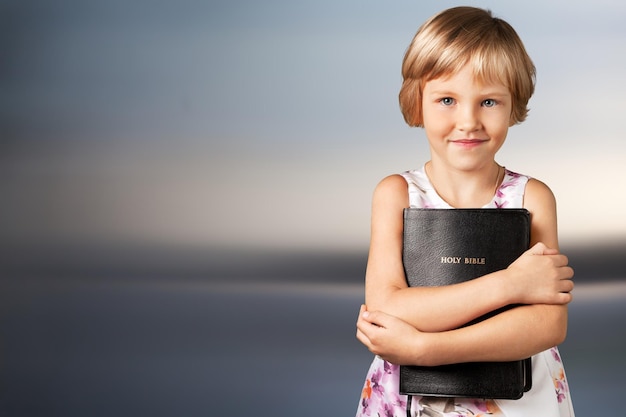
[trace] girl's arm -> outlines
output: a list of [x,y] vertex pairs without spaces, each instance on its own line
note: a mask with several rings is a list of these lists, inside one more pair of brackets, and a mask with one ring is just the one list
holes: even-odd
[[[385,311],[362,312],[357,323],[357,336],[372,352],[396,364],[436,365],[470,361],[494,361],[523,359],[562,342],[566,336],[567,318],[567,304],[571,299],[569,292],[574,287],[571,278],[573,271],[567,265],[567,258],[557,254],[556,208],[554,198],[547,186],[534,179],[527,184],[525,206],[531,213],[531,244],[542,240],[546,245],[539,243],[510,266],[506,271],[515,282],[525,282],[521,277],[538,273],[541,280],[558,282],[555,304],[537,303],[514,308],[477,324],[459,329],[428,333],[419,330],[408,320],[401,320]],[[557,264],[537,268],[538,264],[552,264],[556,260]],[[532,286],[526,286],[522,289],[529,292],[533,290]],[[542,275],[541,271],[547,271],[549,275]],[[452,306],[444,301],[446,307]]]
[[379,311],[369,312],[362,306],[357,325],[357,338],[373,353],[392,363],[400,365],[411,365],[432,366],[464,362],[521,360],[561,343],[565,337],[564,330],[553,333],[542,329],[563,329],[566,324],[548,310],[549,305],[534,305],[517,307],[474,325],[454,330],[434,333],[421,332],[403,320]]
[[[409,205],[406,179],[396,174],[383,180],[376,188],[373,199],[371,241],[366,276],[366,303],[370,311],[379,310],[402,319],[421,331],[438,332],[457,328],[474,319],[506,305],[517,303],[564,303],[568,301],[562,292],[569,291],[569,284],[566,280],[567,271],[560,271],[550,278],[545,278],[541,272],[552,267],[547,260],[560,265],[568,263],[563,255],[551,255],[552,259],[539,259],[526,255],[522,267],[496,272],[464,283],[441,287],[408,287],[402,264],[403,209]],[[551,223],[540,215],[537,228],[533,217],[532,224],[537,230],[531,231],[531,235],[549,235],[540,231],[549,228],[543,223]],[[554,236],[549,243],[556,244],[556,229],[554,225]]]

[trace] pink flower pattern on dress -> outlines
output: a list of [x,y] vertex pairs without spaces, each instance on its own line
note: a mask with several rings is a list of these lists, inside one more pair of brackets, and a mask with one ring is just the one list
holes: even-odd
[[[364,384],[358,410],[357,416],[386,417],[402,417],[406,416],[407,397],[398,393],[399,367],[376,356]],[[442,413],[434,410],[433,401],[430,397],[414,396],[412,404],[412,416],[418,417],[436,415],[443,417],[465,417],[504,416],[495,401],[487,399],[448,399],[445,407],[446,411]]]
[[561,403],[566,400],[569,389],[566,378],[565,373],[561,360],[560,355],[556,347],[549,350],[556,365],[552,367],[552,377],[558,402]]
[[[376,355],[371,365],[362,390],[356,417],[403,417],[407,415],[407,396],[399,394],[399,366],[389,363]],[[431,397],[412,396],[411,417],[437,416],[442,417],[506,417],[498,405],[498,400],[457,398],[439,399]],[[554,385],[555,403],[559,405],[561,417],[573,415],[566,376],[558,349],[554,347],[533,357],[533,361],[539,361],[538,366],[547,366],[552,380],[543,384],[539,381],[533,381],[533,390],[538,386],[549,388]],[[485,208],[513,208],[522,206],[524,189],[529,178],[506,169],[504,179],[491,201]],[[437,196],[423,169],[408,172],[403,174],[409,183],[410,200],[413,207],[434,208],[451,208]]]

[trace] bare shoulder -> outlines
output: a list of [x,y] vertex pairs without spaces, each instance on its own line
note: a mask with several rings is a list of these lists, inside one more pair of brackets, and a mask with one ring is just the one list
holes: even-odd
[[544,183],[536,179],[530,179],[527,184],[524,196],[524,207],[531,213],[531,246],[538,242],[542,242],[552,248],[558,248],[556,200],[552,190]]
[[380,199],[388,201],[390,200],[403,199],[408,202],[408,185],[406,179],[402,176],[398,174],[394,174],[383,178],[377,185],[374,192],[374,199],[376,200]]
[[556,199],[551,189],[543,182],[532,177],[527,183],[524,198],[524,207],[533,212],[537,210],[541,211],[545,210],[554,211],[556,204]]
[[401,232],[403,217],[402,213],[404,208],[409,206],[408,189],[408,182],[400,175],[391,175],[380,181],[375,190],[372,202],[372,241],[377,242],[379,237],[384,236],[389,236],[388,233],[394,236]]

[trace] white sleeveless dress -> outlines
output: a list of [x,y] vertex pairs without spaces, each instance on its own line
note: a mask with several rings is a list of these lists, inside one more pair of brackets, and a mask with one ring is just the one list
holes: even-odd
[[[518,400],[502,400],[463,398],[444,398],[413,396],[410,415],[414,417],[436,417],[486,416],[527,417],[531,416],[552,417],[573,417],[574,413],[564,369],[557,347],[553,347],[532,357],[532,388]],[[399,394],[399,367],[376,356],[369,369],[364,385],[356,416],[389,417],[406,417],[407,396]],[[422,208],[452,208],[435,191],[422,166],[420,170],[407,171],[402,174],[408,183],[410,206]],[[523,208],[523,196],[529,177],[505,170],[505,176],[493,199],[483,208]]]

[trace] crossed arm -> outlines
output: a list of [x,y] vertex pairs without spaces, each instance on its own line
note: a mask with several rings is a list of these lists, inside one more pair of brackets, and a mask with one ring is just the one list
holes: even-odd
[[[551,191],[542,183],[531,179],[527,186],[524,205],[531,213],[531,248],[506,269],[460,284],[442,287],[427,287],[407,288],[402,265],[402,209],[408,206],[405,179],[393,176],[382,181],[375,191],[372,212],[372,232],[366,277],[366,306],[362,307],[357,324],[357,338],[374,353],[393,363],[400,364],[433,365],[472,361],[500,361],[523,359],[560,343],[565,339],[567,324],[567,305],[571,300],[573,270],[567,264],[567,258],[558,251],[555,202]],[[460,326],[486,313],[509,304],[524,304],[476,324],[465,327]]]

